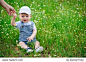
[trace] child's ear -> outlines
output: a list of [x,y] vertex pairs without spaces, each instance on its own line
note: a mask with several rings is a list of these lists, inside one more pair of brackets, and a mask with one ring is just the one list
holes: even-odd
[[19,18],[21,18],[21,15],[20,17],[21,14],[19,14]]

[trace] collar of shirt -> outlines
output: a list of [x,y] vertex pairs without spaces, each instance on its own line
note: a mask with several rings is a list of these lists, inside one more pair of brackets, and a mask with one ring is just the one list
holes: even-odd
[[31,24],[30,20],[29,22],[23,24],[26,25],[31,25]]

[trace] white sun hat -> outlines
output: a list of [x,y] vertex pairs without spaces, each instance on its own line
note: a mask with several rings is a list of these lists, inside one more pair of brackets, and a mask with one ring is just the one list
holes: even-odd
[[19,13],[20,14],[21,13],[25,13],[29,15],[31,14],[31,11],[29,7],[28,6],[24,6],[20,8]]

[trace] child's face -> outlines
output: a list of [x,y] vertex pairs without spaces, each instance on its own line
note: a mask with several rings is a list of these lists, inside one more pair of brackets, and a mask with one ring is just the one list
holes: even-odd
[[19,17],[21,20],[22,21],[25,23],[27,23],[30,19],[31,17],[32,16],[25,13],[21,13],[20,15],[19,13]]

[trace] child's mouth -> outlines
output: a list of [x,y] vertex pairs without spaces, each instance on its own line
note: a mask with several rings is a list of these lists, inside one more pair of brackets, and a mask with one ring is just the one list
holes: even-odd
[[28,20],[23,20],[26,21]]

